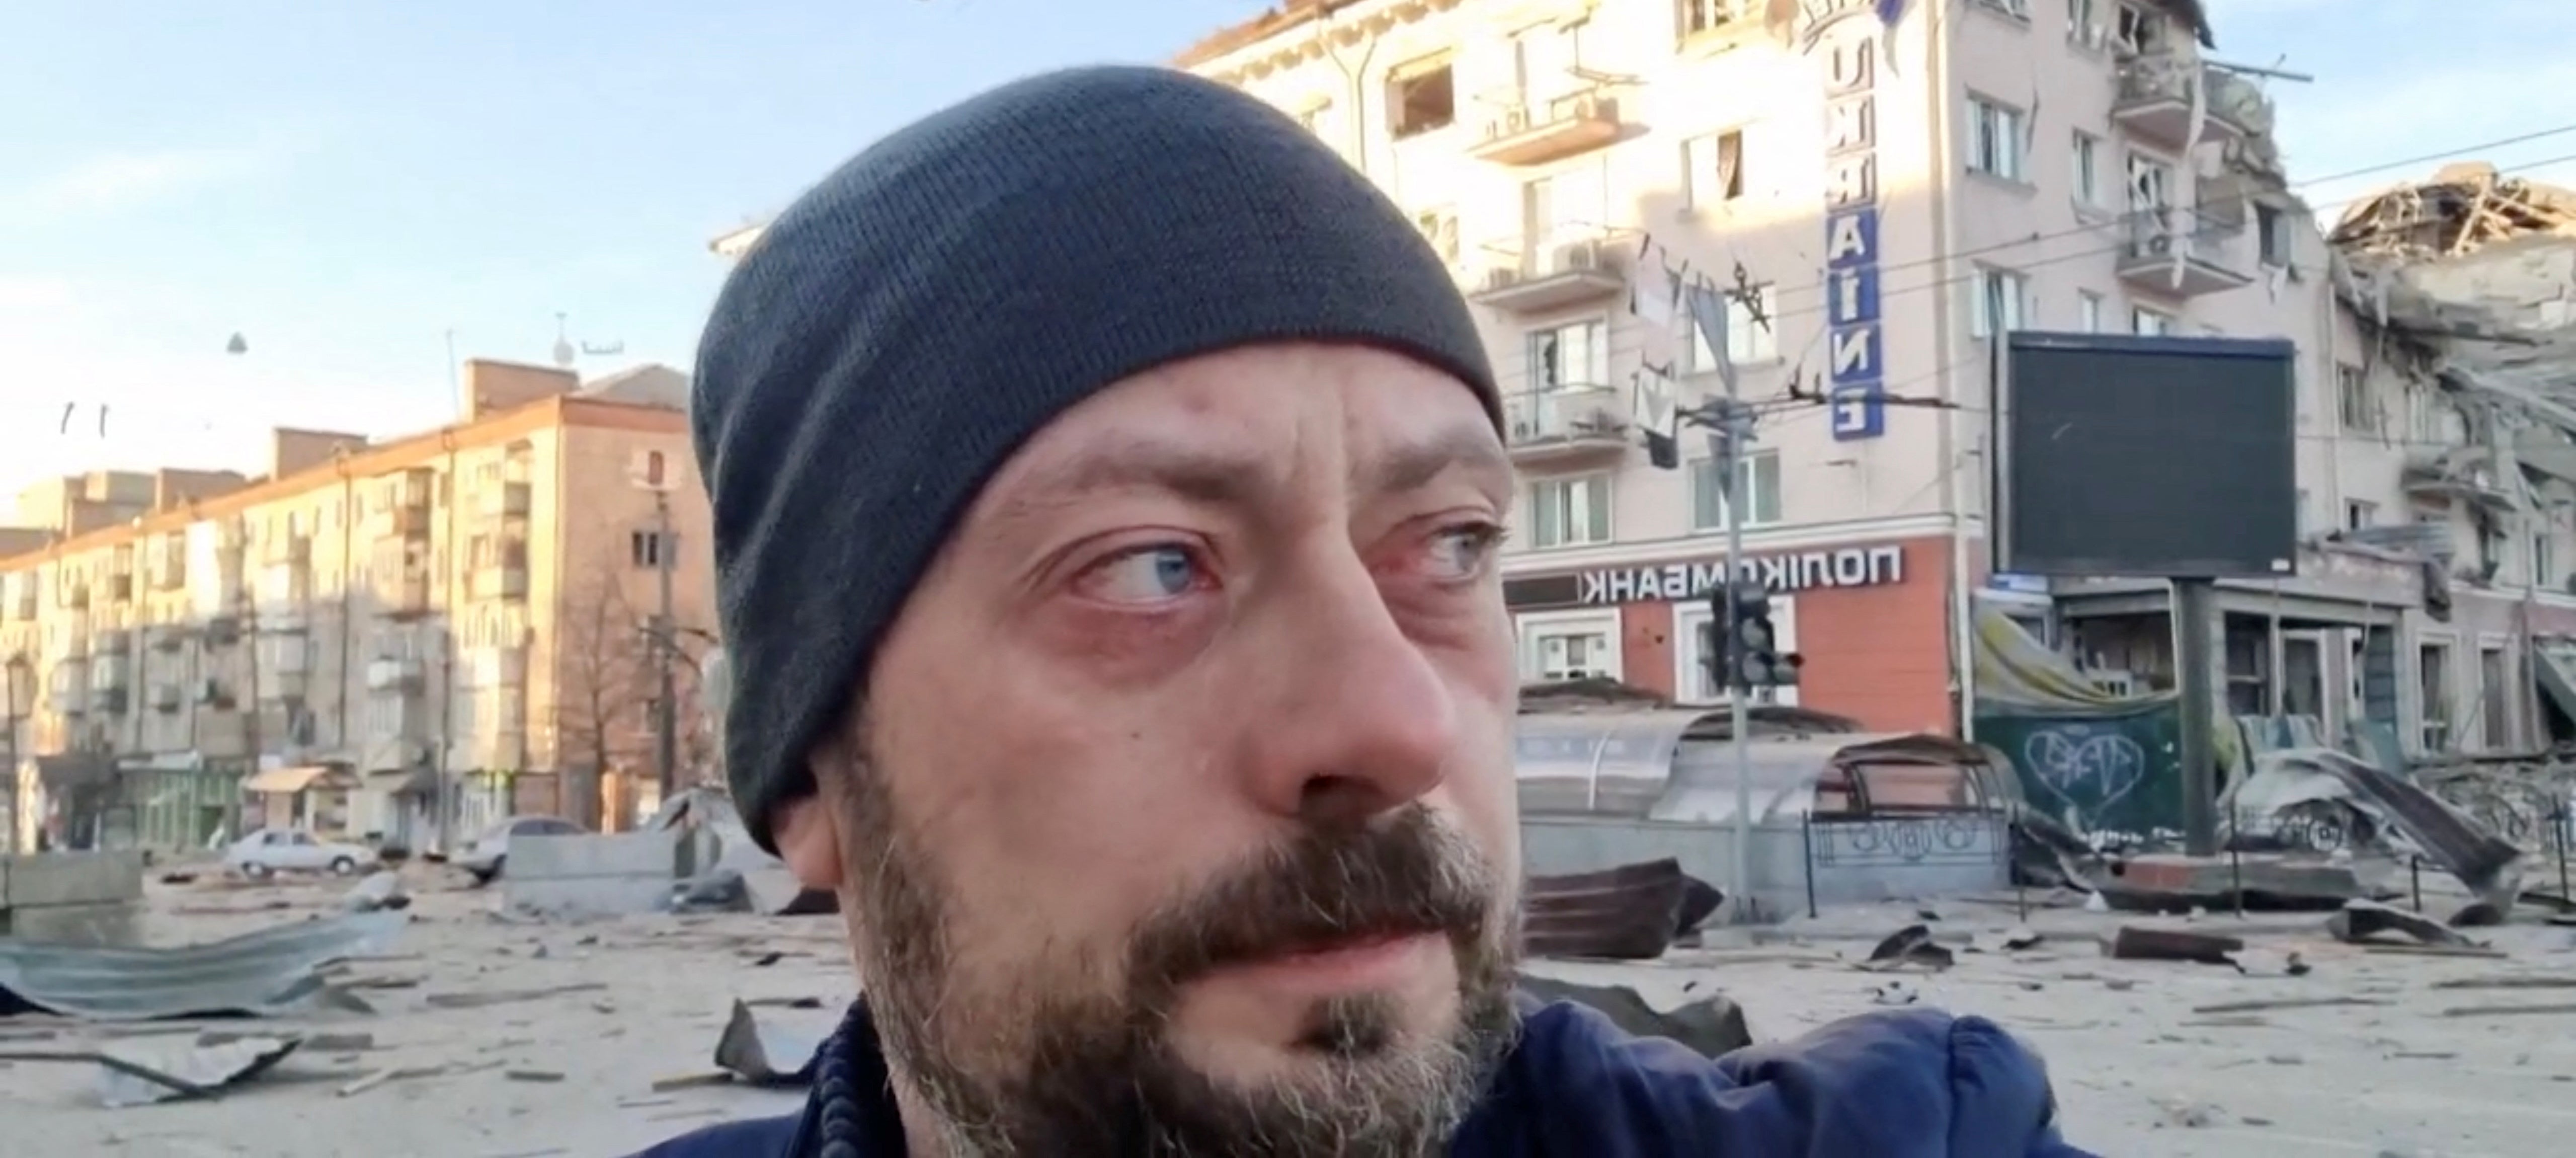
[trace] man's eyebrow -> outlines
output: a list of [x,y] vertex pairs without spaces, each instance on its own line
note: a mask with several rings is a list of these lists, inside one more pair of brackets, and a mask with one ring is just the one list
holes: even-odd
[[1389,444],[1380,457],[1359,467],[1358,490],[1363,498],[1416,491],[1452,471],[1461,471],[1477,481],[1508,489],[1515,475],[1511,463],[1491,428],[1481,424],[1460,424],[1444,427],[1425,438]]

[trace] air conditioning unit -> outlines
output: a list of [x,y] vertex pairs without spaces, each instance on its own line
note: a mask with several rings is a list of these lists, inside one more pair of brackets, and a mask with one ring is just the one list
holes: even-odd
[[1601,253],[1599,245],[1588,241],[1560,246],[1555,254],[1555,268],[1565,271],[1591,271],[1601,267]]
[[1507,266],[1495,266],[1485,271],[1480,289],[1490,291],[1505,289],[1517,284],[1521,280],[1519,271],[1515,268]]

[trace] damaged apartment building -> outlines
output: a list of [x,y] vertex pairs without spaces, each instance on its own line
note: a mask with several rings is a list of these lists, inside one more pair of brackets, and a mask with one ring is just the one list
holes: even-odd
[[1806,658],[1801,684],[1776,698],[1887,730],[1974,728],[1976,609],[1997,608],[2115,692],[2172,688],[2172,626],[2162,583],[1990,575],[1983,531],[1997,336],[2019,329],[2290,338],[2299,346],[2299,463],[2308,543],[2294,579],[2225,587],[2226,714],[2306,717],[2333,743],[2388,742],[2407,750],[2533,743],[2549,726],[2530,690],[2532,641],[2576,625],[2562,481],[2521,450],[2529,411],[2453,384],[2442,348],[2367,301],[2281,164],[2267,70],[2226,62],[2202,6],[2183,0],[1978,0],[1967,4],[1694,0],[1327,0],[1293,4],[1205,40],[1181,61],[1291,111],[1412,210],[1471,296],[1507,392],[1508,442],[1527,479],[1506,570],[1527,679],[1610,676],[1688,703],[1717,702],[1699,655],[1706,580],[1721,573],[1726,505],[1706,458],[1656,470],[1635,438],[1636,383],[1660,372],[1632,293],[1658,265],[1732,290],[1726,326],[1675,352],[1669,373],[1685,406],[1718,391],[1723,362],[1747,398],[1775,403],[1737,480],[1750,563],[1774,583],[1780,640]]
[[[2321,324],[2284,331],[2299,339],[2305,364],[2299,452],[2304,540],[2297,578],[2222,585],[2224,713],[2270,719],[2273,743],[2338,746],[2381,762],[2464,753],[2528,752],[2576,738],[2576,428],[2576,195],[2473,162],[2356,202],[2332,229],[2316,263],[2278,275],[2282,295],[2310,302]],[[2106,579],[2058,586],[2054,610],[2064,649],[2106,683],[2172,687],[2171,630],[2160,585]]]

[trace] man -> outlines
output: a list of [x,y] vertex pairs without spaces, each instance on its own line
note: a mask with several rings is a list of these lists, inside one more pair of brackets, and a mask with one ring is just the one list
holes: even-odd
[[892,135],[828,178],[777,220],[725,287],[703,341],[692,418],[714,508],[721,611],[735,680],[724,732],[729,774],[747,824],[811,887],[837,889],[865,996],[819,1058],[813,1096],[801,1116],[715,1127],[648,1152],[665,1156],[1566,1155],[2059,1158],[2048,1083],[2037,1061],[1990,1023],[1917,1011],[1843,1024],[1797,1045],[1708,1062],[1666,1042],[1628,1039],[1589,1011],[1516,1000],[1515,646],[1494,557],[1514,492],[1492,369],[1451,277],[1402,212],[1286,116],[1218,84],[1161,69],[1097,68],[1048,75],[987,93]]

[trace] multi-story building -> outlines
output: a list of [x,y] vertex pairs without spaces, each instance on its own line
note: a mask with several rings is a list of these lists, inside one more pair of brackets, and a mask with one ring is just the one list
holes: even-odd
[[[1748,556],[1779,591],[1779,633],[1807,662],[1793,699],[1885,729],[1962,726],[1972,600],[1991,600],[2088,663],[2169,685],[2173,666],[2161,583],[2033,581],[1989,574],[1983,528],[1997,336],[2017,329],[2291,337],[2299,345],[2299,456],[2311,541],[2296,579],[2224,591],[2231,712],[2316,715],[2331,733],[2378,720],[2416,746],[2509,745],[2541,726],[2524,653],[2531,632],[2576,629],[2563,515],[2507,531],[2438,469],[2516,419],[2484,414],[2337,301],[2334,256],[2280,170],[2270,107],[2255,78],[2205,57],[2201,5],[2165,0],[1813,0],[1305,0],[1208,38],[1179,63],[1257,94],[1299,118],[1414,213],[1475,303],[1508,396],[1509,442],[1527,478],[1507,580],[1529,678],[1608,674],[1697,703],[1720,698],[1702,674],[1700,592],[1721,567],[1725,503],[1708,459],[1656,470],[1640,448],[1631,411],[1655,331],[1635,313],[1632,292],[1666,269],[1729,290],[1722,324],[1670,352],[1685,405],[1717,389],[1722,362],[1766,413],[1738,480]],[[2418,547],[2438,537],[2448,558],[2479,560],[2429,603]],[[2567,483],[2535,477],[2528,509],[2545,510]]]
[[[2207,58],[2204,6],[2182,0],[1807,0],[1294,0],[1192,47],[1177,64],[1252,92],[1297,117],[1412,213],[1472,299],[1506,390],[1510,448],[1526,479],[1506,569],[1528,679],[1606,674],[1695,703],[1719,701],[1699,653],[1707,582],[1721,573],[1726,505],[1712,461],[1687,444],[1679,470],[1651,465],[1633,413],[1646,366],[1668,367],[1683,405],[1719,391],[1723,366],[1765,414],[1738,480],[1748,559],[1773,586],[1780,641],[1805,657],[1801,685],[1777,696],[1889,730],[1972,727],[1971,609],[1994,605],[2116,687],[2170,687],[2175,677],[2165,585],[2112,578],[2044,581],[1990,573],[1984,528],[1999,335],[2022,329],[2289,338],[2298,345],[2298,456],[2305,539],[2295,579],[2222,585],[2225,712],[2313,717],[2335,743],[2375,730],[2413,751],[2523,745],[2565,726],[2533,691],[2541,636],[2576,630],[2567,480],[2533,467],[2532,441],[2563,448],[2564,433],[2505,402],[2439,381],[2426,346],[2354,307],[2340,261],[2283,172],[2258,74]],[[1727,290],[1721,323],[1676,342],[1638,314],[1634,294],[1669,272]],[[737,259],[761,234],[756,224],[724,233],[709,248]]]
[[711,563],[704,548],[709,522],[682,416],[671,404],[673,371],[650,367],[583,388],[569,372],[477,360],[466,364],[467,410],[453,426],[385,442],[321,432],[277,430],[271,472],[222,492],[155,503],[127,520],[0,560],[0,657],[6,657],[11,753],[22,758],[15,829],[22,846],[86,787],[88,839],[186,847],[234,823],[248,796],[320,797],[305,819],[321,827],[427,847],[532,800],[594,823],[618,811],[616,780],[647,769],[654,615],[667,567],[679,650],[694,653],[712,622]]

